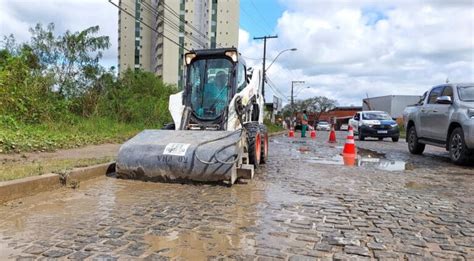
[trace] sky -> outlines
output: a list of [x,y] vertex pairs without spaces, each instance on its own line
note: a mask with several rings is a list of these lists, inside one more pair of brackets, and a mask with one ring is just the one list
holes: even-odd
[[[295,85],[298,94],[296,99],[303,99],[315,96],[326,96],[335,100],[342,106],[355,105],[360,107],[362,98],[386,95],[420,95],[431,86],[447,82],[474,82],[474,0],[352,0],[240,0],[239,49],[250,66],[261,67],[264,43],[260,40],[252,40],[254,36],[278,35],[278,39],[269,39],[267,47],[267,66],[283,49],[298,48],[295,52],[283,52],[267,72],[270,86],[266,89],[269,97],[273,93],[287,101],[293,80],[304,81],[304,84]],[[67,29],[75,31],[99,24],[102,34],[110,36],[112,47],[105,53],[102,63],[106,66],[117,65],[117,10],[106,0],[0,0],[0,36],[13,33],[19,41],[29,40],[28,28],[39,22],[44,24],[54,22],[59,33]]]

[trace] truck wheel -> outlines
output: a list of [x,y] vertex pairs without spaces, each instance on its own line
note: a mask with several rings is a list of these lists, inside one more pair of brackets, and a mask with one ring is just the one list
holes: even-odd
[[264,164],[267,162],[268,158],[269,145],[268,140],[268,134],[267,127],[263,124],[261,124],[260,127],[260,132],[262,136],[261,151],[261,155],[260,164]]
[[420,155],[418,154],[422,154],[425,148],[425,144],[420,143],[419,144],[415,126],[411,126],[408,131],[408,139],[407,137],[408,146],[410,153]]
[[449,154],[451,159],[453,163],[458,164],[463,164],[467,163],[468,160],[471,155],[469,154],[471,154],[465,143],[464,136],[464,134],[462,128],[458,127],[459,128],[454,129],[450,136],[449,143]]
[[248,152],[249,158],[249,163],[254,165],[255,169],[256,167],[257,169],[260,164],[261,158],[261,148],[262,140],[260,131],[260,127],[258,122],[250,122],[245,124],[245,127],[247,131]]
[[398,142],[399,140],[399,136],[394,136],[396,137],[392,137],[392,141],[394,142]]
[[364,141],[365,139],[365,137],[360,129],[358,129],[358,136],[360,141]]

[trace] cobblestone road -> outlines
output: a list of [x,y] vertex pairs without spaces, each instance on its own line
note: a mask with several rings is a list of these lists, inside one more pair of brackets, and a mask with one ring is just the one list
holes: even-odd
[[64,189],[12,202],[0,207],[0,260],[9,258],[22,260],[73,259],[109,260],[124,259],[169,260],[208,260],[225,259],[248,260],[383,259],[445,259],[474,260],[474,167],[458,167],[451,164],[443,150],[429,148],[424,156],[409,156],[405,142],[356,141],[361,156],[355,167],[344,166],[338,155],[342,148],[341,136],[337,145],[330,146],[326,143],[327,133],[319,131],[317,141],[279,137],[272,139],[270,160],[267,167],[260,169],[255,179],[246,184],[238,184],[230,188],[213,185],[190,185],[149,183],[102,178],[81,185],[78,190]]

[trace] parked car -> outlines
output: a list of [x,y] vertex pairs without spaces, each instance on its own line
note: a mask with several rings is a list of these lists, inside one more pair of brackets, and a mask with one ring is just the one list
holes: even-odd
[[348,129],[348,124],[342,124],[339,129],[339,130],[343,131],[347,131]]
[[331,127],[327,121],[319,121],[316,126],[316,130],[321,130],[330,131]]
[[393,142],[398,142],[400,134],[399,127],[397,123],[387,112],[381,111],[362,111],[356,113],[353,118],[349,120],[349,124],[353,127],[355,134],[359,136],[359,140],[363,141],[367,137],[375,137],[382,141],[385,138],[390,137]]
[[457,164],[461,164],[474,161],[474,83],[469,83],[465,84],[445,84],[433,87],[423,95],[423,97],[417,105],[408,107],[404,110],[404,119],[407,132],[406,139],[408,143],[408,149],[413,154],[422,154],[427,144],[446,148],[452,161]]

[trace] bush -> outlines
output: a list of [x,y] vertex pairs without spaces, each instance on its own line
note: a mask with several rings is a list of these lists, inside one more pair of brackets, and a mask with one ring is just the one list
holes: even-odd
[[99,100],[99,115],[113,118],[123,122],[135,122],[154,125],[166,123],[172,120],[168,110],[168,106],[169,96],[177,91],[175,87],[163,83],[160,78],[149,72],[128,70],[123,73],[123,77],[114,84],[108,85],[105,94]]

